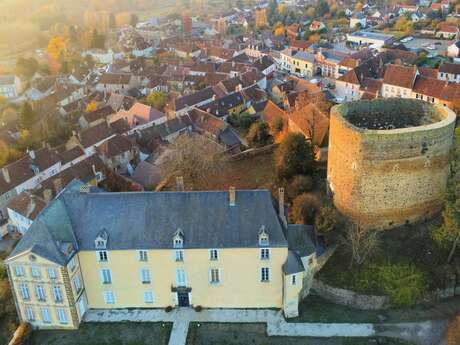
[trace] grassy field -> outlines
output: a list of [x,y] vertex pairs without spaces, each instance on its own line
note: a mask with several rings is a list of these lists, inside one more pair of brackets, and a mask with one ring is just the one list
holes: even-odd
[[[210,323],[201,323],[199,326],[195,323],[190,325],[187,342],[187,345],[288,345],[364,345],[377,344],[376,338],[317,338],[295,337],[268,337],[266,334],[266,326],[262,324],[232,324]],[[393,340],[380,338],[378,344],[393,345],[411,345],[408,343],[400,342]]]
[[166,345],[168,342],[172,324],[152,323],[83,323],[78,330],[72,331],[37,331],[33,333],[31,339],[26,345]]
[[343,323],[377,323],[384,322],[388,323],[409,322],[413,322],[431,320],[442,320],[451,319],[460,308],[460,296],[444,300],[434,304],[422,304],[408,308],[398,308],[379,311],[374,311],[370,310],[364,311],[334,304],[327,301],[317,296],[310,295],[299,305],[299,317],[286,320],[289,322],[319,322],[330,323],[334,322]]

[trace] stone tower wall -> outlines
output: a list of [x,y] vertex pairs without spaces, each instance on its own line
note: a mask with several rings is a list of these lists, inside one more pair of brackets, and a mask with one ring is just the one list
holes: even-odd
[[[415,127],[386,130],[369,130],[356,127],[345,119],[349,104],[333,107],[331,111],[328,162],[328,181],[335,205],[343,213],[362,226],[369,229],[385,229],[411,222],[427,219],[440,210],[442,204],[449,172],[449,151],[452,144],[453,132],[455,124],[455,114],[447,108],[436,107],[444,119],[431,124]],[[401,108],[401,117],[405,113]]]

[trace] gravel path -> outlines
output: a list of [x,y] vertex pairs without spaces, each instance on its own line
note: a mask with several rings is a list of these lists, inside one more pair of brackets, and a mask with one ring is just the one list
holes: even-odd
[[441,339],[447,323],[442,321],[432,321],[408,323],[384,323],[380,324],[364,323],[296,323],[286,322],[281,311],[262,309],[251,310],[231,309],[206,309],[200,312],[196,312],[191,308],[178,308],[168,313],[161,309],[149,309],[91,310],[87,311],[84,317],[84,322],[174,322],[170,338],[169,345],[186,345],[189,322],[234,323],[267,323],[267,335],[272,336],[308,337],[367,337],[380,336],[403,339],[421,345],[443,345]]

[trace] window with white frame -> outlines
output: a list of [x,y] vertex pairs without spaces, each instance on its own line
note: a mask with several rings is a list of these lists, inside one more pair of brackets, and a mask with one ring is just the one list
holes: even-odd
[[139,256],[139,261],[145,262],[148,261],[147,251],[145,250],[139,250],[138,254]]
[[35,313],[33,307],[29,306],[26,306],[25,308],[26,320],[30,322],[35,321]]
[[210,260],[213,261],[217,261],[218,259],[218,253],[217,249],[211,249],[209,253],[210,255]]
[[46,295],[45,290],[43,286],[44,285],[36,285],[35,290],[36,288],[36,296],[39,301],[44,302],[46,301]]
[[142,284],[150,284],[151,280],[150,276],[150,272],[149,269],[146,269],[144,268],[140,270],[141,280]]
[[175,253],[175,261],[184,261],[184,254],[182,250],[176,250]]
[[295,286],[297,283],[297,279],[296,274],[293,274],[291,278],[291,285]]
[[30,300],[30,296],[28,286],[26,283],[22,283],[18,286],[20,287],[20,291],[22,299],[26,301],[29,300]]
[[263,267],[260,272],[261,276],[261,278],[260,276],[261,282],[269,282],[270,276],[269,272],[269,268],[267,267]]
[[264,248],[260,249],[260,259],[263,260],[269,260],[270,258],[270,250],[267,248]]
[[154,299],[153,292],[149,291],[145,291],[144,294],[144,302],[147,303],[153,303],[154,301]]
[[51,323],[51,319],[49,309],[45,307],[42,307],[41,310],[42,321],[45,323]]
[[67,324],[67,319],[66,312],[64,308],[56,308],[56,313],[60,324]]
[[101,269],[100,274],[101,272],[101,280],[102,284],[112,284],[111,273],[110,269]]
[[14,269],[15,275],[16,277],[20,277],[24,276],[24,268],[21,266],[15,266]]
[[56,303],[62,303],[63,301],[61,290],[59,286],[53,286],[53,291],[54,299]]
[[56,279],[57,277],[56,270],[53,268],[48,268],[48,275],[49,279]]
[[98,261],[101,262],[107,262],[108,260],[108,255],[107,251],[98,251],[97,253]]
[[210,283],[212,284],[216,284],[220,283],[220,272],[218,268],[214,268],[210,269]]
[[31,276],[34,278],[39,278],[41,277],[40,270],[38,267],[34,266],[32,266],[31,269]]
[[176,282],[178,286],[186,286],[186,275],[184,269],[176,269]]
[[76,293],[78,294],[82,289],[81,279],[78,275],[73,278],[73,283]]
[[113,292],[111,291],[105,291],[103,292],[104,302],[107,304],[115,304],[115,296]]

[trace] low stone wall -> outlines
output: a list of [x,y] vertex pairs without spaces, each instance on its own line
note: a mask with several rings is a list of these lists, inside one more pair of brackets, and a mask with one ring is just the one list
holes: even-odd
[[230,159],[233,160],[239,160],[255,156],[272,152],[279,145],[277,144],[273,144],[258,148],[252,148],[241,152],[231,156]]
[[317,295],[333,303],[358,309],[365,310],[380,310],[390,308],[390,299],[386,296],[360,295],[353,291],[330,286],[316,279],[313,282],[312,289]]

